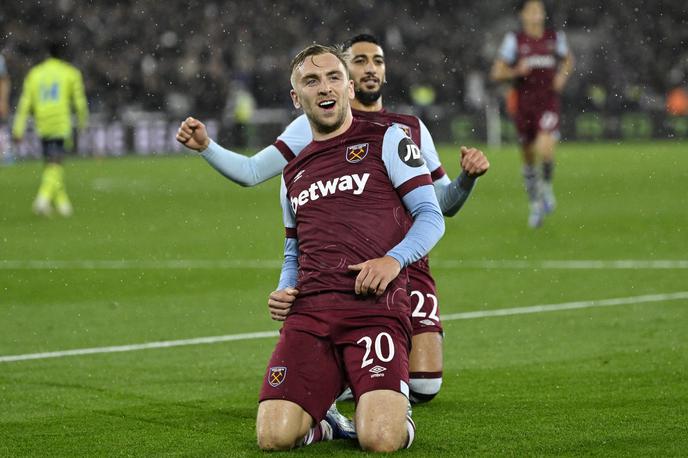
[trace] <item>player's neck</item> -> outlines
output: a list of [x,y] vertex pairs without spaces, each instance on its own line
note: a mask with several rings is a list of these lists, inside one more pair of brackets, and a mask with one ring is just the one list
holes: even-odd
[[366,105],[362,103],[357,99],[351,100],[351,108],[358,111],[369,112],[377,112],[383,109],[382,97],[379,97],[374,103],[370,105]]
[[344,120],[342,124],[335,130],[327,133],[323,133],[318,131],[311,125],[312,132],[314,141],[325,141],[331,139],[340,135],[347,131],[351,126],[353,119],[351,111],[352,110],[348,110]]
[[527,36],[538,39],[539,38],[541,38],[544,34],[544,30],[545,32],[544,26],[540,25],[532,25],[534,26],[530,26],[524,27],[524,31]]

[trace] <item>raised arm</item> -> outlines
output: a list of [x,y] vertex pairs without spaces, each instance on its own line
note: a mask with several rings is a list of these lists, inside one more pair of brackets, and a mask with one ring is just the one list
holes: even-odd
[[259,184],[280,174],[287,162],[301,151],[313,138],[305,116],[301,116],[293,121],[278,138],[276,142],[253,155],[249,156],[243,155],[222,147],[209,138],[204,124],[191,117],[182,122],[177,134],[176,138],[188,148],[200,153],[208,163],[229,180],[246,187]]
[[436,196],[443,214],[449,217],[454,216],[462,207],[470,195],[478,176],[483,175],[490,166],[482,151],[474,148],[461,147],[461,153],[460,161],[462,168],[462,172],[456,179],[452,180],[447,176],[441,164],[432,136],[423,122],[419,118],[421,143],[421,152],[430,172]]

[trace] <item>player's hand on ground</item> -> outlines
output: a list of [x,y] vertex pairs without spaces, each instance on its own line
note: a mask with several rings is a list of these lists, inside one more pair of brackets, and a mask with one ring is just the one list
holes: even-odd
[[182,122],[176,136],[176,140],[183,144],[188,148],[200,152],[204,151],[208,146],[210,140],[207,133],[206,126],[196,118],[189,117]]
[[477,148],[462,146],[460,150],[461,156],[461,167],[466,172],[469,177],[478,177],[484,175],[488,170],[490,166],[489,162],[483,152]]
[[278,321],[285,321],[286,318],[298,294],[298,290],[294,288],[285,288],[285,289],[274,291],[269,295],[268,305],[270,313],[272,319]]
[[384,293],[387,287],[400,273],[401,267],[398,261],[389,255],[384,257],[372,259],[355,265],[349,265],[347,269],[359,272],[356,278],[355,285],[355,293],[364,295],[373,294],[380,296]]

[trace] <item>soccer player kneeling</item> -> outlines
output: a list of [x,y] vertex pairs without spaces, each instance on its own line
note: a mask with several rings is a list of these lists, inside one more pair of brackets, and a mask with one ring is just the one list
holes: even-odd
[[[429,172],[416,146],[399,127],[354,119],[349,105],[354,93],[344,59],[336,49],[313,44],[297,55],[292,62],[292,96],[295,106],[304,109],[313,132],[313,142],[285,166],[282,179],[281,199],[286,230],[285,257],[278,288],[270,295],[269,304],[288,304],[291,308],[267,368],[261,392],[257,418],[257,440],[263,450],[283,450],[328,439],[356,436],[364,451],[393,451],[411,445],[416,428],[408,413],[408,358],[411,336],[407,266],[426,255],[443,234],[444,224]],[[355,430],[328,408],[346,385],[350,386],[356,403]]]

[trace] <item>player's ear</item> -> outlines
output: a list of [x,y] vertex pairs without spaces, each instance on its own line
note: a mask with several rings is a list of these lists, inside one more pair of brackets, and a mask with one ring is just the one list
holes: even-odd
[[348,84],[348,97],[351,101],[352,100],[355,98],[354,81],[351,79],[349,79]]
[[300,109],[301,107],[301,105],[299,101],[298,95],[294,89],[291,89],[290,91],[290,95],[292,99],[293,104],[296,109]]

